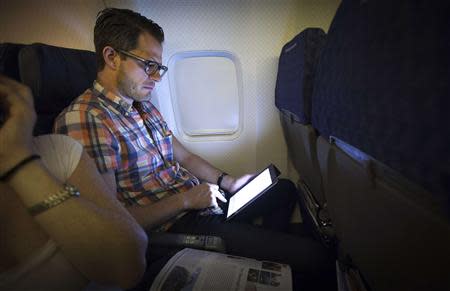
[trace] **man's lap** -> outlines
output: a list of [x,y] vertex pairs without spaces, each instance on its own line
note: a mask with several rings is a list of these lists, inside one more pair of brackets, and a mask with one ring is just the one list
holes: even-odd
[[227,253],[262,260],[270,260],[289,264],[293,268],[301,272],[315,272],[322,269],[323,265],[328,263],[329,256],[327,250],[318,242],[309,236],[299,236],[265,229],[259,226],[244,223],[234,222],[225,222],[223,217],[207,217],[198,215],[193,212],[183,217],[169,229],[169,232],[219,236],[225,240]]
[[[274,261],[289,264],[293,271],[294,282],[296,286],[305,286],[306,278],[315,278],[321,275],[323,271],[328,272],[333,265],[333,260],[329,251],[310,236],[305,236],[294,235],[283,232],[288,224],[292,209],[297,199],[297,193],[294,184],[287,180],[281,179],[278,183],[256,203],[252,207],[246,215],[237,216],[235,220],[225,222],[225,215],[215,215],[205,216],[199,215],[199,211],[192,211],[181,218],[168,230],[169,232],[191,234],[219,236],[225,240],[228,254],[263,260]],[[148,269],[143,281],[140,286],[149,286],[159,271],[164,265],[179,249],[161,248],[149,248],[147,255]],[[274,218],[271,229],[251,224],[250,220],[259,214],[267,218]],[[151,234],[149,240],[151,241]]]

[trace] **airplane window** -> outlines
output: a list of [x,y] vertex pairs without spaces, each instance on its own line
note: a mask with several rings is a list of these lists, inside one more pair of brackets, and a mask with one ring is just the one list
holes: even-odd
[[242,127],[240,87],[241,77],[238,62],[235,56],[228,52],[218,51],[196,51],[178,53],[171,57],[169,64],[169,84],[177,127],[185,140],[195,140],[212,138],[225,140],[237,138]]

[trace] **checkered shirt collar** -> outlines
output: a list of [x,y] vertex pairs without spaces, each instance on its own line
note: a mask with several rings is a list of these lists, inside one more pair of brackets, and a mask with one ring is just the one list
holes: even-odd
[[99,93],[104,96],[104,98],[108,100],[121,109],[130,114],[133,110],[132,102],[131,104],[127,102],[122,98],[107,90],[98,82],[95,80],[93,84],[93,89]]

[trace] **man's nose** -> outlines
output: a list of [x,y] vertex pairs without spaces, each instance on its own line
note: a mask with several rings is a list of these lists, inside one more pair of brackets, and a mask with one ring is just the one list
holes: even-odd
[[161,80],[161,76],[159,72],[158,71],[154,73],[149,75],[150,79],[151,79],[156,82],[159,82]]

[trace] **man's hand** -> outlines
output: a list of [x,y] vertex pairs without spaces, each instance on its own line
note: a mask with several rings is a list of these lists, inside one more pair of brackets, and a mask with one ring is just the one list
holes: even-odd
[[203,183],[198,185],[187,191],[182,194],[184,199],[184,205],[185,209],[203,209],[209,207],[218,207],[216,198],[224,202],[227,202],[226,198],[219,192],[219,187],[216,185],[207,183]]
[[233,193],[241,187],[246,183],[253,177],[254,177],[254,174],[246,174],[242,176],[235,178],[231,176],[225,176],[224,181],[227,186],[225,189],[229,191],[227,192]]
[[29,88],[19,83],[4,76],[0,75],[0,104],[2,112],[6,114],[6,120],[0,128],[0,161],[0,174],[9,169],[21,160],[32,153],[32,133],[34,124],[36,120],[36,115],[34,111],[33,98]]

